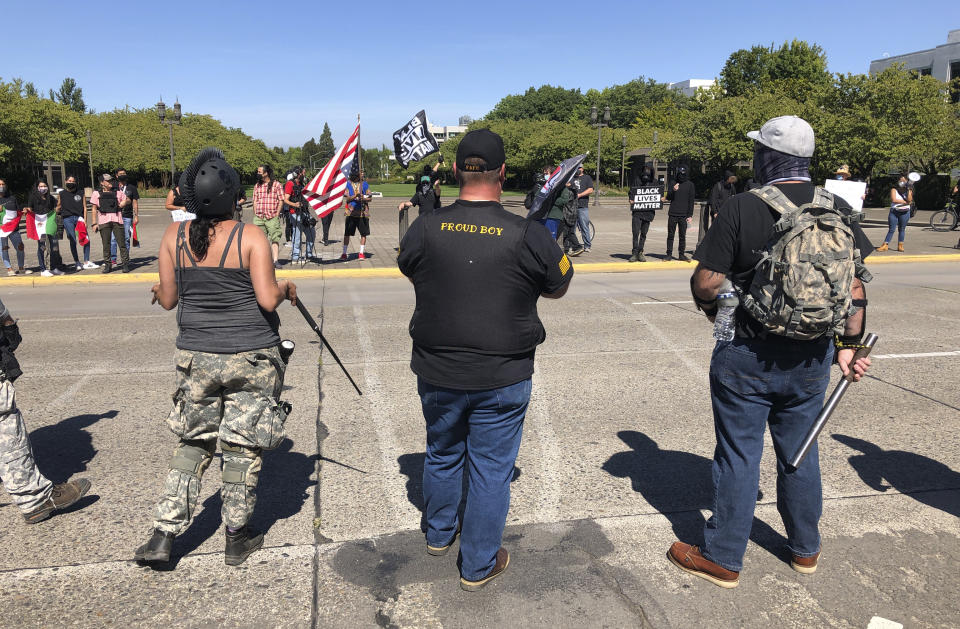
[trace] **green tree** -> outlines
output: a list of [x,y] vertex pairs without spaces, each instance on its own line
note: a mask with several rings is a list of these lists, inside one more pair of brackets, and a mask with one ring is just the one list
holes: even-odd
[[54,93],[51,89],[51,99],[69,107],[74,111],[80,113],[84,113],[86,109],[82,94],[82,89],[78,87],[75,80],[70,77],[65,77],[58,92]]
[[683,108],[690,99],[677,90],[672,89],[665,83],[659,83],[651,79],[645,79],[641,76],[629,82],[605,88],[601,90],[589,90],[575,109],[574,119],[590,122],[590,107],[597,106],[599,116],[608,105],[611,111],[611,126],[617,128],[628,128],[633,124],[641,111],[662,103],[669,103]]
[[822,47],[800,40],[782,44],[779,48],[759,46],[738,50],[731,54],[720,73],[719,83],[726,95],[731,97],[742,96],[751,90],[771,88],[775,83],[781,82],[794,83],[804,87],[821,87],[831,83],[831,77],[827,70],[827,59]]
[[509,95],[501,99],[487,115],[486,120],[534,120],[567,121],[572,119],[575,109],[584,98],[579,89],[568,89],[547,85],[543,85],[537,88],[531,87],[523,94]]
[[37,98],[35,89],[32,96],[27,95],[20,82],[5,83],[0,80],[0,161],[12,169],[29,169],[42,160],[64,161],[68,162],[78,160],[82,153],[82,135],[81,116],[67,107],[46,99]]
[[317,143],[317,151],[321,152],[315,159],[315,161],[322,162],[326,162],[334,156],[336,150],[329,125],[325,122],[321,135]]

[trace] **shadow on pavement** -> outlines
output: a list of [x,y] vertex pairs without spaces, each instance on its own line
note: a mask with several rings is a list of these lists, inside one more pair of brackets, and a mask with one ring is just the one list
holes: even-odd
[[[616,478],[629,478],[634,491],[639,492],[651,506],[668,519],[677,538],[688,543],[702,545],[704,520],[700,510],[712,508],[712,459],[682,451],[663,450],[649,436],[637,431],[619,431],[617,436],[632,450],[614,454],[603,464],[602,469]],[[765,522],[754,518],[750,539],[780,559],[789,559],[785,538]],[[762,494],[758,493],[758,500],[762,499]]]
[[[257,488],[257,504],[249,524],[252,529],[266,534],[280,520],[289,518],[299,513],[308,499],[308,489],[316,484],[315,476],[317,456],[292,451],[293,441],[286,437],[276,449],[264,452],[262,469]],[[149,564],[153,570],[168,571],[175,569],[180,560],[198,548],[208,539],[222,529],[222,495],[218,491],[205,499],[189,527],[175,539],[169,564]],[[219,482],[221,457],[219,452],[202,480],[208,482]],[[270,546],[269,539],[265,539],[265,545]]]
[[30,435],[31,445],[41,472],[54,483],[62,483],[79,473],[86,471],[87,467],[98,451],[93,447],[92,438],[85,429],[103,419],[112,419],[118,415],[118,411],[112,410],[98,414],[86,414],[74,416],[63,420],[56,424],[35,429]]
[[915,453],[901,450],[885,450],[870,442],[841,434],[832,434],[833,439],[859,452],[849,457],[848,461],[864,482],[875,491],[885,492],[891,488],[922,503],[940,510],[960,518],[960,493],[945,490],[960,490],[960,473],[937,461]]
[[[421,512],[421,531],[426,531],[425,507],[422,482],[425,456],[425,452],[419,452],[401,455],[398,459],[399,468],[401,473],[408,477],[406,484],[407,496],[409,502]],[[467,474],[464,472],[462,484],[462,496],[461,503],[458,509],[458,518],[462,516],[468,490],[468,483]],[[521,469],[515,466],[511,482],[515,482],[521,476]]]

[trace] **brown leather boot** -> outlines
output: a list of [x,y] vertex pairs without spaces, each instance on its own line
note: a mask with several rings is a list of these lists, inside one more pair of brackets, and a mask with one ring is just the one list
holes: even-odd
[[64,483],[54,485],[47,501],[28,513],[24,513],[23,516],[27,523],[32,524],[45,520],[56,512],[61,511],[71,506],[85,496],[91,487],[90,480],[81,478]]
[[728,570],[711,561],[707,560],[701,553],[698,547],[683,543],[678,541],[673,544],[667,554],[671,562],[681,569],[694,575],[705,579],[721,587],[730,589],[739,586],[739,573]]
[[808,557],[800,557],[796,555],[792,555],[791,566],[794,570],[803,574],[814,574],[817,568],[820,552],[818,551],[815,555]]
[[885,251],[887,251],[889,247],[887,242],[884,242],[881,246],[877,247],[876,251],[880,252]]
[[508,551],[501,547],[498,551],[496,555],[495,565],[487,575],[475,581],[467,580],[461,576],[460,581],[460,588],[466,591],[477,591],[483,588],[491,581],[502,574],[508,567],[510,559]]
[[901,240],[898,244],[898,251],[900,252],[904,252],[904,242],[902,241]]

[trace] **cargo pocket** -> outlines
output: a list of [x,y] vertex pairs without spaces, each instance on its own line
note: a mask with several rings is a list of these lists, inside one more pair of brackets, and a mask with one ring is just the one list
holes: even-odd
[[177,357],[176,364],[177,380],[178,386],[172,397],[173,405],[167,419],[168,428],[176,435],[181,438],[185,435],[187,427],[185,409],[188,385],[187,381],[189,377],[193,360],[193,355],[185,352],[180,352]]
[[268,450],[276,448],[283,440],[285,436],[284,426],[290,409],[289,403],[280,401],[284,372],[284,367],[278,355],[272,356],[266,352],[258,353],[244,357],[255,368],[249,379],[256,391],[255,410],[243,423],[245,436],[257,447]]

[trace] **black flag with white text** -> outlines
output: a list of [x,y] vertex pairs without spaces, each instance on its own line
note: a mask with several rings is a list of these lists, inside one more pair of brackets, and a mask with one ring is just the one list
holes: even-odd
[[432,153],[439,151],[439,145],[435,138],[428,130],[425,111],[421,110],[402,128],[394,132],[393,136],[395,155],[402,167],[406,168],[410,162],[420,160]]

